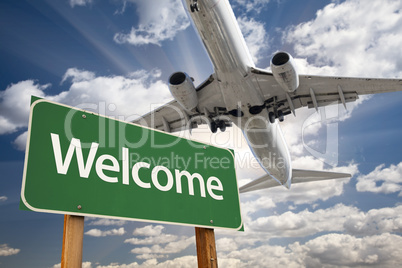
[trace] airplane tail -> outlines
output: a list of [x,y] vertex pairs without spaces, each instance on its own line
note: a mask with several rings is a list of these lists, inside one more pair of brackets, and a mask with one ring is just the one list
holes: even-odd
[[[315,181],[320,181],[332,179],[349,178],[352,176],[347,173],[342,173],[322,171],[306,170],[297,169],[293,169],[292,174],[291,183],[294,184]],[[279,186],[281,185],[268,174],[263,176],[239,188],[239,192],[243,193],[263,189]]]

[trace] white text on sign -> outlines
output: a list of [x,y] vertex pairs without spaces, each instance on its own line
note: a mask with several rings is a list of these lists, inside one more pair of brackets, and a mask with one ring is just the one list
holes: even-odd
[[[95,159],[99,144],[93,142],[89,151],[86,161],[84,160],[81,143],[80,139],[72,138],[68,149],[63,161],[60,142],[59,134],[51,133],[51,138],[57,173],[62,174],[67,174],[73,156],[75,151],[78,166],[79,176],[82,178],[88,178],[95,161],[95,171],[99,178],[106,182],[113,183],[117,183],[120,177],[123,185],[129,185],[130,180],[129,171],[129,149],[122,146],[122,159],[120,164],[116,157],[108,154],[104,154],[97,157],[96,162]],[[206,191],[214,200],[223,200],[223,186],[221,181],[216,177],[210,176],[205,184],[204,179],[201,174],[197,173],[190,174],[189,171],[174,169],[174,179],[172,172],[166,166],[153,166],[151,173],[151,179],[147,178],[139,178],[139,169],[151,169],[151,164],[144,162],[137,162],[131,169],[131,176],[135,184],[142,188],[152,188],[151,181],[155,188],[161,191],[168,191],[172,189],[175,181],[176,185],[176,193],[182,194],[182,178],[186,176],[188,183],[188,191],[189,195],[194,195],[194,179],[198,180],[200,187],[200,197],[206,197]],[[162,185],[159,180],[158,173],[165,173],[167,180],[166,185]],[[116,176],[107,176],[104,171],[115,172]]]

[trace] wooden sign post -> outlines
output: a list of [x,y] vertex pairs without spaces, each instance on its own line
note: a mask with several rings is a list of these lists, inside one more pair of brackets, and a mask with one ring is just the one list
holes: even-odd
[[63,241],[61,261],[61,268],[81,268],[82,266],[83,239],[84,229],[84,216],[80,216],[64,215],[64,224]]
[[195,227],[196,244],[197,254],[198,268],[218,268],[216,248],[215,242],[214,229]]

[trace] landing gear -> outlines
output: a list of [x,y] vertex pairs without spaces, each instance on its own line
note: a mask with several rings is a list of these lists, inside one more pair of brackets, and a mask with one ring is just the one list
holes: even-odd
[[221,132],[224,132],[226,129],[226,122],[222,120],[218,120],[216,121],[212,121],[210,125],[210,128],[212,133],[216,133],[218,129],[219,128]]
[[200,10],[199,7],[197,0],[194,0],[194,3],[192,4],[190,4],[190,8],[191,12],[199,11]]
[[226,129],[226,125],[225,121],[221,120],[218,122],[218,126],[221,132],[224,132]]
[[275,121],[276,117],[274,113],[273,112],[269,112],[269,120],[271,124],[272,122],[272,125]]
[[216,133],[218,128],[217,124],[215,123],[217,122],[211,122],[210,127],[212,133]]
[[270,123],[274,123],[276,118],[278,118],[279,121],[282,122],[284,121],[284,115],[282,111],[280,110],[276,112],[276,114],[273,112],[269,112],[268,116],[269,118]]
[[284,121],[284,116],[282,111],[281,110],[277,112],[277,117],[281,123],[282,122]]

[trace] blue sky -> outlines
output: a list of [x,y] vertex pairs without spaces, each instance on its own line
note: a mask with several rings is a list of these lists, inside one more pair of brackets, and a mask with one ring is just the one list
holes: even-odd
[[[105,0],[17,1],[0,1],[0,174],[0,267],[56,267],[60,263],[63,226],[63,216],[18,210],[22,177],[30,94],[74,106],[89,102],[106,105],[106,115],[130,117],[148,112],[151,105],[162,104],[171,100],[166,81],[171,73],[182,69],[194,77],[196,85],[209,76],[213,70],[207,55],[184,11],[180,1]],[[266,267],[268,263],[276,267],[394,267],[402,262],[402,206],[401,111],[402,93],[396,92],[361,98],[346,109],[342,106],[325,109],[329,125],[320,122],[320,115],[313,110],[299,109],[296,117],[288,116],[281,125],[296,168],[333,170],[353,173],[351,180],[331,181],[292,186],[289,191],[282,187],[241,195],[242,211],[246,229],[244,233],[215,230],[220,267]],[[299,73],[306,74],[398,78],[402,78],[402,5],[400,1],[348,1],[233,0],[231,3],[256,65],[267,69],[274,51],[285,50],[293,55]],[[190,227],[88,218],[85,223],[83,267],[194,267],[196,261],[194,229]],[[206,128],[199,128],[191,138],[235,149],[238,181],[241,185],[262,174],[237,128],[211,136]],[[326,136],[337,138],[328,142]]]

